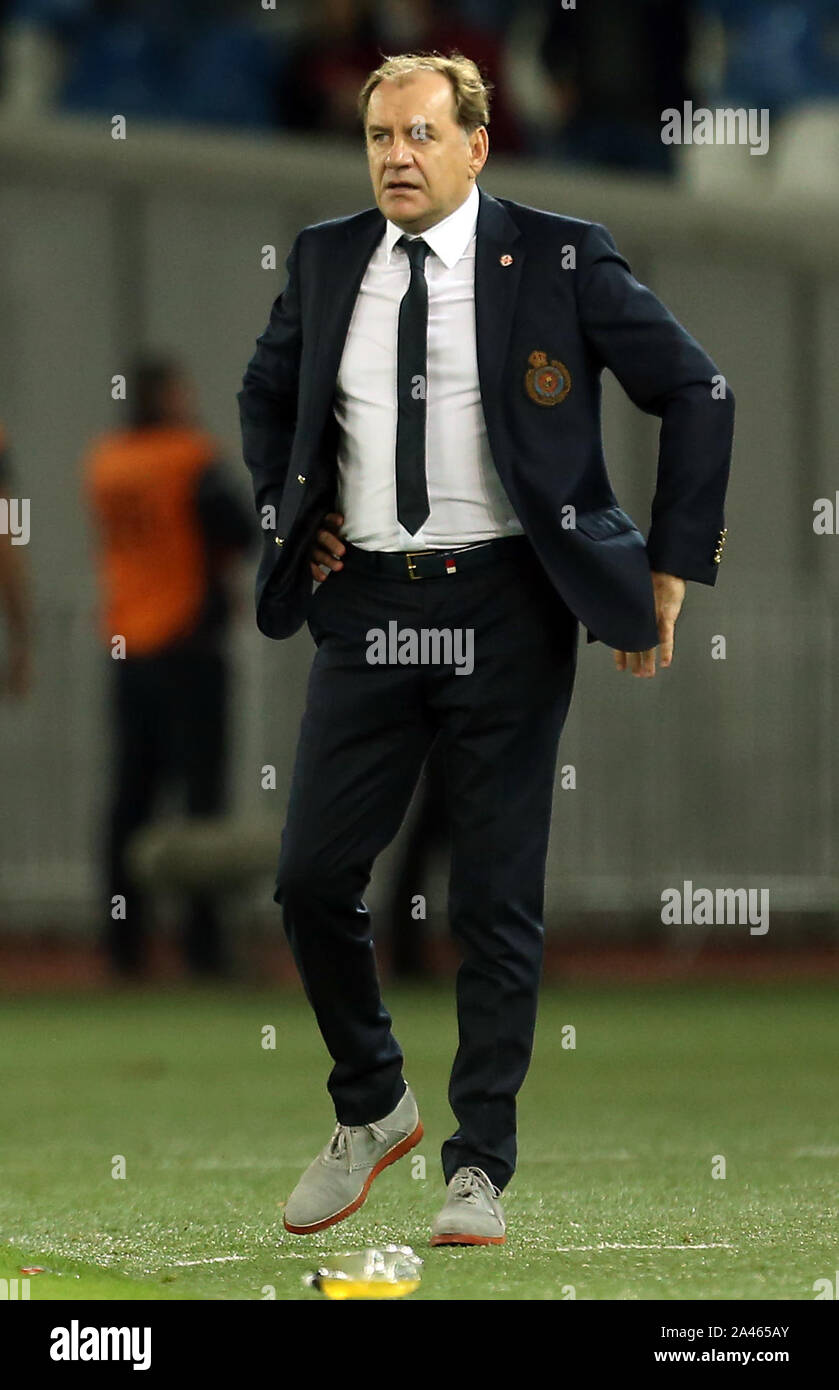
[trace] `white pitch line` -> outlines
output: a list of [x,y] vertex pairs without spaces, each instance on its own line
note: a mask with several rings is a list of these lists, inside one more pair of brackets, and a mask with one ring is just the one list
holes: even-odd
[[[248,1257],[236,1255],[230,1255],[221,1257],[212,1257],[192,1260],[176,1261],[171,1263],[175,1267],[184,1267],[236,1261],[245,1261]],[[167,1265],[163,1268],[171,1267]]]
[[554,1247],[555,1253],[580,1253],[599,1252],[609,1250],[657,1250],[678,1250],[682,1251],[720,1249],[735,1249],[733,1245],[727,1243],[687,1244],[633,1244],[605,1243],[596,1245],[572,1247]]

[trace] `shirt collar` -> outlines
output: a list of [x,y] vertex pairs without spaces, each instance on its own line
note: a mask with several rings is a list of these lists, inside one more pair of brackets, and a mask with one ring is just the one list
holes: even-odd
[[[464,202],[450,214],[432,227],[420,234],[435,253],[450,270],[463,255],[475,231],[479,207],[479,193],[476,182]],[[395,245],[404,232],[388,218],[386,224],[386,242],[388,263],[392,260],[392,253]]]

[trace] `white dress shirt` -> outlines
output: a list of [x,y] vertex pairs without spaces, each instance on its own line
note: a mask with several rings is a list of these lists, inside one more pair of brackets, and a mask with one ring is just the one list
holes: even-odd
[[399,305],[410,284],[410,268],[404,249],[395,245],[404,232],[388,218],[382,239],[372,255],[359,288],[338,373],[333,409],[339,426],[338,465],[338,509],[345,518],[341,537],[365,550],[414,551],[480,542],[523,532],[492,461],[483,412],[477,366],[474,283],[478,188],[474,184],[467,198],[454,212],[421,234],[431,249],[425,263],[428,297],[426,417],[426,470],[430,515],[413,536],[398,521],[396,507],[397,354]]

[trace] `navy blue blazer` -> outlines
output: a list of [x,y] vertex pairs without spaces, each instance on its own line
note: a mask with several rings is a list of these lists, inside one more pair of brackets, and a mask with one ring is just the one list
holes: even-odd
[[[650,569],[714,585],[725,539],[724,508],[733,433],[734,398],[707,354],[649,289],[635,280],[606,227],[490,196],[480,188],[475,271],[477,354],[483,407],[492,459],[516,514],[552,585],[594,640],[627,651],[648,649],[659,642]],[[244,454],[263,527],[263,551],[256,579],[257,627],[272,639],[291,636],[306,620],[312,589],[307,553],[324,512],[335,510],[337,425],[332,407],[337,374],[359,285],[386,223],[377,207],[307,227],[297,235],[286,263],[287,284],[275,302],[238,394]],[[619,506],[607,474],[601,435],[601,372],[608,366],[635,404],[662,420],[657,479],[648,538]]]

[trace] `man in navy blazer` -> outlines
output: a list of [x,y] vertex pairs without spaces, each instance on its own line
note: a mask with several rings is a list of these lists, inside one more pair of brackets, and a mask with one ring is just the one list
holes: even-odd
[[[711,359],[650,290],[636,281],[605,226],[489,196],[475,182],[488,154],[488,86],[468,58],[403,54],[370,74],[359,100],[376,208],[302,229],[287,259],[287,281],[245,374],[239,399],[245,457],[265,535],[256,586],[257,626],[270,638],[287,638],[307,621],[317,646],[293,780],[275,894],[305,987],[335,1065],[328,1083],[338,1122],[332,1138],[300,1180],[285,1209],[285,1227],[302,1234],[325,1228],[359,1208],[376,1174],[418,1142],[423,1129],[379,993],[364,891],[375,856],[396,832],[433,739],[446,743],[453,836],[450,924],[464,955],[458,978],[459,1048],[448,1093],[459,1127],[442,1148],[447,1199],[432,1228],[432,1244],[493,1244],[505,1239],[500,1193],[515,1169],[515,1097],[530,1061],[542,940],[542,895],[557,744],[574,684],[578,622],[613,651],[616,668],[647,678],[672,661],[674,629],[688,580],[714,585],[727,533],[723,513],[733,430],[733,395]],[[600,432],[601,373],[609,367],[637,407],[661,418],[657,482],[647,539],[620,506],[609,482]],[[453,661],[418,670],[419,636],[377,664],[371,657],[371,631],[473,633],[476,660],[467,682]],[[405,522],[419,493],[423,523]]]

